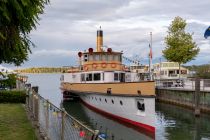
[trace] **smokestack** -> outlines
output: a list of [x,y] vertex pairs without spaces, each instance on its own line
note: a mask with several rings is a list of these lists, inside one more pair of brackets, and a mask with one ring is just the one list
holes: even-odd
[[99,30],[97,30],[97,49],[96,47],[97,52],[102,52],[103,42],[103,31],[101,29],[101,25]]

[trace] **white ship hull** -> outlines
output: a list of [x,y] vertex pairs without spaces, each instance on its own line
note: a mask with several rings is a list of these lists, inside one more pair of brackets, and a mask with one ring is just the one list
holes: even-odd
[[[103,114],[111,117],[121,122],[125,122],[126,123],[131,125],[129,126],[137,127],[141,129],[148,132],[155,133],[155,98],[153,97],[144,97],[124,96],[108,95],[88,94],[83,94],[79,95],[81,99],[86,105],[99,112]],[[143,111],[139,110],[138,107],[138,101],[140,102],[144,102],[145,110]]]

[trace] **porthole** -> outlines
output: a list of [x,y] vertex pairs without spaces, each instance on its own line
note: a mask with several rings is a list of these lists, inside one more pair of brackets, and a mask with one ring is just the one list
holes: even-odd
[[114,104],[114,100],[112,100],[112,104]]
[[107,100],[105,99],[106,104],[107,102]]
[[120,105],[123,105],[123,103],[124,102],[120,101]]

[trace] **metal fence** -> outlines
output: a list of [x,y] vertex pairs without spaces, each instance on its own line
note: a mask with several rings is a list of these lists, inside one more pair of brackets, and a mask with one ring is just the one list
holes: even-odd
[[[156,87],[159,88],[171,88],[182,89],[191,90],[195,90],[195,79],[193,78],[189,78],[185,79],[180,79],[182,80],[176,79],[166,79],[156,80]],[[200,90],[203,91],[210,91],[210,79],[200,79]]]
[[45,99],[36,92],[39,91],[35,88],[37,87],[31,87],[33,88],[28,87],[27,90],[28,95],[26,99],[26,106],[30,113],[30,114],[39,130],[41,135],[44,139],[57,140],[105,140],[99,136],[99,131],[97,130],[93,130],[84,125],[76,119],[70,115],[63,109],[61,109],[57,107],[47,100]]

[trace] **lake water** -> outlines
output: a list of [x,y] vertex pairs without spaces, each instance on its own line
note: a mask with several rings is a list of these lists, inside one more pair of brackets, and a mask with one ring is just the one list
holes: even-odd
[[[155,139],[158,140],[210,140],[210,115],[206,115],[202,114],[200,118],[195,118],[192,110],[185,109],[181,107],[160,103],[156,103],[156,130]],[[148,135],[138,131],[136,129],[128,127],[117,122],[109,118],[103,116],[89,109],[85,106],[79,102],[69,102],[63,104],[68,113],[75,117],[93,129],[99,130],[107,134],[108,139],[119,140],[148,140],[153,138],[148,137]],[[62,103],[62,95],[60,89],[60,74],[28,74],[29,78],[27,82],[32,83],[32,86],[39,86],[39,92],[44,98],[48,99],[55,105],[59,107]]]

